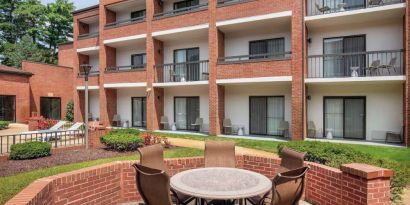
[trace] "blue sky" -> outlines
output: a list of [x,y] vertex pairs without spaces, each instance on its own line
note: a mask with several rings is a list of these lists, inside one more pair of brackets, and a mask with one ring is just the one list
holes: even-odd
[[[79,9],[80,9],[90,6],[95,5],[99,3],[99,0],[71,0],[71,2],[75,2],[74,3],[76,10]],[[42,0],[40,1],[44,4],[50,3],[56,1],[54,0]]]

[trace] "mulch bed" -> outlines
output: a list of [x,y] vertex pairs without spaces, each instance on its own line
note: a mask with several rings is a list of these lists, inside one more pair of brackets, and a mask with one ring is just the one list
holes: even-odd
[[0,161],[0,177],[8,176],[41,168],[54,167],[52,166],[67,164],[106,158],[125,156],[133,155],[137,155],[137,152],[119,152],[111,151],[103,149],[92,149],[88,150],[83,149],[79,150],[70,150],[65,152],[59,153],[54,154],[50,156],[31,160],[12,160]]

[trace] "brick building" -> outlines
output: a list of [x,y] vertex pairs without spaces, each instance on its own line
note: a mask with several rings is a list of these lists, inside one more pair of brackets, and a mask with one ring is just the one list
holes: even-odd
[[[72,47],[74,88],[75,117],[78,122],[84,119],[84,83],[79,71],[80,64],[92,65],[92,75],[90,79],[90,108],[91,118],[98,119],[106,125],[113,125],[114,116],[134,127],[146,127],[149,131],[175,127],[179,130],[197,130],[196,122],[198,118],[202,119],[201,131],[214,135],[242,132],[246,135],[288,136],[296,140],[308,137],[324,137],[330,135],[334,138],[376,141],[384,141],[387,132],[403,133],[405,143],[409,144],[409,109],[407,72],[408,66],[408,8],[406,3],[400,0],[384,1],[378,3],[356,0],[347,2],[314,0],[297,1],[277,0],[210,0],[186,1],[164,0],[101,0],[98,5],[74,11],[74,39]],[[233,129],[223,129],[223,120],[231,122]]]

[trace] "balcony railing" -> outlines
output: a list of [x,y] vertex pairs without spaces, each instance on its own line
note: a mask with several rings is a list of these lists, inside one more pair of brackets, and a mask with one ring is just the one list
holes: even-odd
[[201,81],[207,81],[209,76],[208,65],[208,60],[204,60],[202,61],[176,63],[157,65],[154,66],[155,72],[155,83],[178,82]]
[[383,76],[395,76],[404,74],[403,50],[388,50],[384,51],[374,51],[364,52],[348,53],[336,54],[318,55],[308,56],[308,78],[356,77]]
[[325,14],[335,13],[353,10],[368,8],[376,7],[386,5],[400,3],[404,2],[404,0],[348,0],[350,1],[342,0],[308,0],[307,8],[308,16],[320,15]]
[[218,5],[227,5],[241,3],[248,2],[252,0],[218,0]]
[[290,59],[291,57],[291,52],[289,51],[290,52],[280,53],[268,53],[264,54],[244,55],[234,56],[222,57],[218,58],[218,63],[223,64],[227,64],[241,62],[247,61],[248,62],[256,61],[271,60],[283,60]]
[[[93,76],[98,76],[99,75],[99,71],[90,71],[89,75],[90,77]],[[78,77],[82,78],[85,77],[84,73],[80,72],[78,73]]]
[[134,71],[145,70],[146,68],[146,64],[142,64],[140,65],[134,65],[120,66],[112,67],[108,67],[104,70],[107,72],[115,72],[130,71]]
[[194,6],[177,9],[161,13],[154,14],[154,19],[158,19],[170,16],[180,15],[183,14],[193,12],[202,10],[207,9],[208,5],[208,3],[205,3],[197,5]]
[[141,16],[141,17],[132,18],[128,19],[125,19],[117,21],[111,23],[107,23],[105,26],[105,28],[109,28],[125,25],[129,24],[142,22],[146,20],[146,17],[145,16]]
[[94,32],[90,33],[87,33],[78,35],[78,39],[82,39],[91,38],[99,36],[99,32]]

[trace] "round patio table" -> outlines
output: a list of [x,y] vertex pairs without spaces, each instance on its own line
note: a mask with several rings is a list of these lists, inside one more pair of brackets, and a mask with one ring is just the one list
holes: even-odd
[[271,190],[272,186],[272,182],[266,177],[258,173],[246,170],[234,168],[229,168],[214,167],[210,168],[202,168],[189,170],[181,172],[170,178],[170,186],[175,190],[184,194],[202,199],[225,200],[243,199],[258,195],[264,194]]

